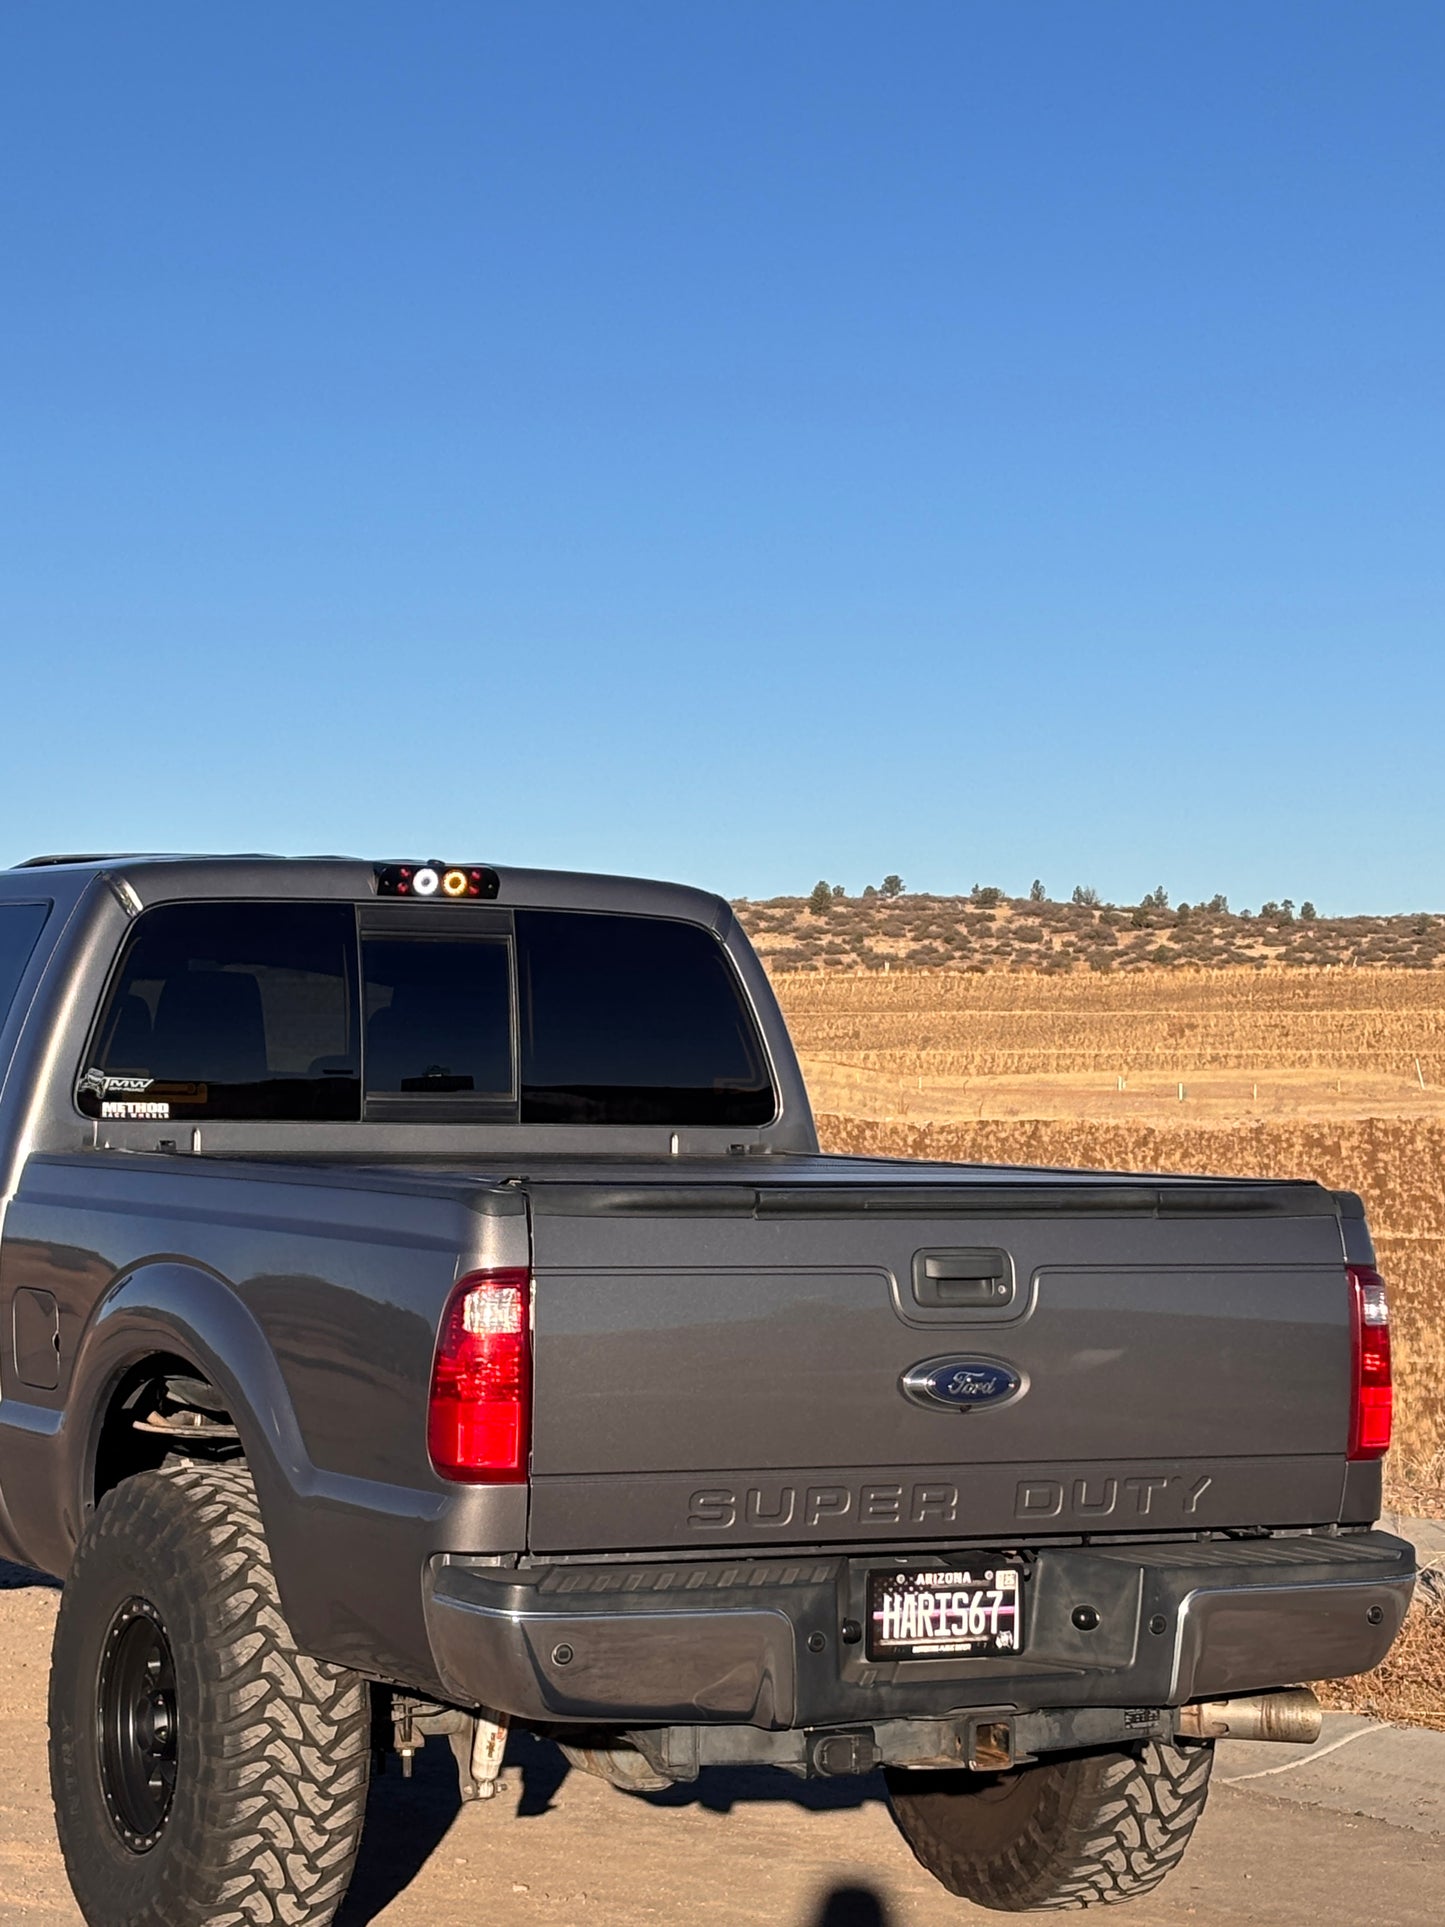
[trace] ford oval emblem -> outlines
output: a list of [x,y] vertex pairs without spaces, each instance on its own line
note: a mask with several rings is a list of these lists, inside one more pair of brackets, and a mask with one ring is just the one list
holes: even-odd
[[999,1406],[1017,1397],[1025,1387],[1020,1373],[1009,1365],[994,1360],[960,1357],[931,1358],[912,1367],[903,1375],[899,1385],[904,1395],[919,1405],[965,1412],[979,1408]]

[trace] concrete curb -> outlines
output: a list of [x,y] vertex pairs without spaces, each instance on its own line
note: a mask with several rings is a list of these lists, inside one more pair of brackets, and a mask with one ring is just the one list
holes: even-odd
[[1409,1540],[1415,1544],[1422,1565],[1445,1565],[1445,1521],[1415,1517],[1397,1513],[1384,1513],[1380,1521],[1381,1528]]
[[1353,1815],[1362,1815],[1422,1834],[1445,1838],[1445,1733],[1416,1728],[1394,1727],[1347,1714],[1326,1714],[1321,1739],[1310,1747],[1227,1740],[1218,1744],[1213,1784]]
[[1387,1513],[1380,1519],[1382,1528],[1415,1544],[1422,1585],[1435,1599],[1445,1601],[1445,1521],[1412,1517]]

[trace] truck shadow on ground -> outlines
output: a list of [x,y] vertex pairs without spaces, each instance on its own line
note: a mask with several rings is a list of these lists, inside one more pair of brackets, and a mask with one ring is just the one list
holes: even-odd
[[403,1780],[393,1760],[386,1775],[373,1779],[360,1854],[348,1895],[336,1918],[336,1927],[365,1927],[410,1887],[454,1825],[461,1807],[454,1761],[444,1740],[427,1743],[416,1757],[413,1778]]
[[[619,1798],[662,1808],[699,1806],[711,1812],[728,1813],[735,1807],[763,1801],[786,1802],[809,1811],[844,1811],[885,1796],[882,1779],[876,1775],[859,1778],[805,1781],[784,1771],[764,1768],[735,1769],[714,1767],[704,1770],[696,1781],[679,1783],[662,1791],[644,1794],[618,1794]],[[520,1733],[509,1744],[507,1767],[520,1766],[523,1778],[523,1790],[516,1817],[533,1819],[550,1810],[555,1794],[572,1769],[556,1747]]]
[[0,1560],[0,1592],[6,1592],[33,1589],[58,1591],[61,1587],[58,1580],[25,1567]]
[[[461,1810],[455,1766],[447,1743],[433,1739],[416,1755],[413,1778],[404,1781],[395,1765],[372,1785],[360,1858],[348,1897],[337,1918],[336,1927],[366,1927],[411,1886],[453,1827]],[[807,1782],[781,1771],[708,1769],[695,1781],[646,1795],[616,1793],[615,1799],[664,1808],[698,1806],[716,1814],[761,1801],[784,1801],[806,1811],[825,1812],[854,1808],[885,1796],[881,1776]],[[556,1795],[572,1769],[556,1747],[524,1733],[513,1734],[506,1756],[507,1774],[520,1773],[523,1788],[514,1812],[517,1820],[537,1819],[554,1810]],[[890,1927],[890,1916],[880,1897],[862,1886],[832,1889],[806,1927]]]
[[784,1771],[770,1768],[731,1769],[713,1768],[704,1770],[696,1782],[680,1783],[666,1790],[642,1796],[650,1804],[662,1807],[700,1806],[709,1811],[726,1814],[735,1807],[761,1802],[785,1802],[806,1811],[829,1812],[852,1809],[887,1797],[880,1775],[806,1781]]

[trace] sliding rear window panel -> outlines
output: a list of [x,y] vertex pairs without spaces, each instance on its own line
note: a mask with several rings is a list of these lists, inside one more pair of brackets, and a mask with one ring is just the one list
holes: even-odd
[[[367,1122],[516,1122],[518,1112],[518,1041],[515,943],[511,912],[465,905],[385,904],[362,907],[359,917],[363,1011],[363,1076]],[[458,951],[480,951],[478,976],[483,1014],[487,1011],[487,992],[496,999],[487,1026],[493,1033],[486,1076],[476,1053],[438,1036],[436,1076],[426,1076],[427,1065],[412,1064],[404,1089],[396,1089],[391,1044],[385,1033],[386,1010],[373,1008],[379,988],[377,974],[394,975],[399,960],[412,954],[411,983],[397,986],[420,991],[431,976],[437,998],[445,998],[447,971],[454,967]],[[454,1070],[472,1088],[447,1088]]]

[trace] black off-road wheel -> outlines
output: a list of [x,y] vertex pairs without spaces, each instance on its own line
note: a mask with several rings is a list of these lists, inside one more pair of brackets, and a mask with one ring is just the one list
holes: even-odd
[[370,1690],[358,1676],[298,1653],[283,1618],[251,1480],[240,1466],[195,1463],[170,1466],[129,1480],[105,1497],[81,1542],[63,1593],[54,1644],[50,1696],[51,1773],[61,1847],[75,1897],[89,1927],[322,1927],[331,1920],[350,1880],[360,1839],[370,1771]]
[[1212,1766],[1211,1744],[1186,1747],[1151,1741],[1135,1749],[1050,1758],[1002,1774],[888,1769],[889,1800],[897,1823],[921,1863],[950,1891],[983,1907],[1014,1912],[1085,1907],[1129,1900],[1152,1891],[1179,1861],[1205,1805]]

